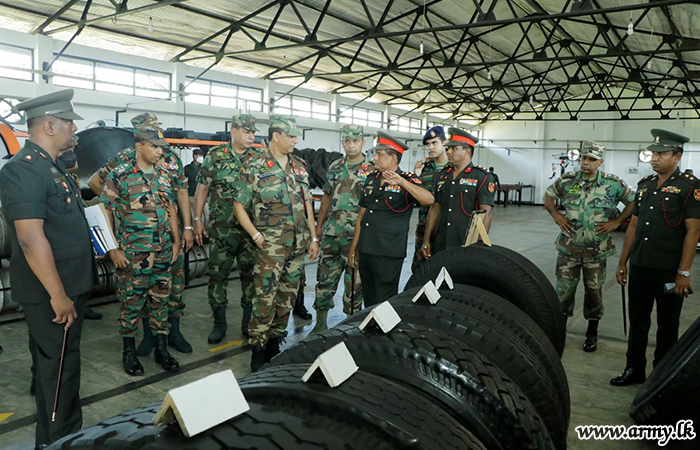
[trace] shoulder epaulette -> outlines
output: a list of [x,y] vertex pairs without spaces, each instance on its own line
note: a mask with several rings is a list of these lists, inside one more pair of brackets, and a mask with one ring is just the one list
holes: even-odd
[[638,185],[642,184],[643,183],[652,179],[655,175],[649,175],[645,177],[644,177],[638,181]]
[[618,176],[611,173],[602,172],[601,174],[603,178],[606,178],[611,179],[617,181],[621,179]]
[[477,165],[472,166],[476,169],[478,169],[486,173],[490,173],[487,168]]
[[680,178],[685,180],[690,183],[695,183],[697,180],[697,178],[693,175],[686,173],[681,173],[679,177]]
[[566,172],[560,176],[562,177],[560,178],[575,178],[576,174],[575,172]]
[[38,156],[37,155],[33,155],[30,153],[25,154],[27,155],[18,156],[20,155],[16,156],[22,161],[28,164],[34,165],[38,158]]
[[306,161],[302,158],[296,155],[292,154],[291,157],[292,155],[293,160],[299,163],[303,164],[303,167],[308,170],[307,167]]

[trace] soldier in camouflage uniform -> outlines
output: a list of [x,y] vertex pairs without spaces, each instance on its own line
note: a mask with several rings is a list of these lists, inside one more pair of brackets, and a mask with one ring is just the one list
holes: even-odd
[[[242,288],[241,305],[243,312],[241,327],[242,333],[247,336],[252,307],[252,300],[255,294],[253,282],[254,244],[235,219],[233,212],[234,188],[242,167],[250,163],[260,153],[252,147],[257,129],[255,119],[250,113],[232,116],[231,135],[231,142],[210,149],[202,164],[198,177],[198,186],[195,196],[195,236],[198,243],[202,244],[204,236],[209,236],[210,243],[208,296],[214,319],[213,329],[208,338],[209,344],[216,344],[222,341],[227,329],[226,315],[228,278],[237,258]],[[210,193],[210,219],[208,235],[201,220],[207,197]]]
[[144,308],[148,311],[149,329],[156,339],[155,361],[168,371],[176,371],[180,365],[168,352],[166,338],[170,328],[168,320],[168,301],[172,280],[170,268],[180,249],[177,214],[172,192],[172,179],[168,171],[159,162],[167,145],[160,128],[152,125],[145,125],[135,129],[135,156],[129,161],[123,163],[110,172],[104,185],[101,200],[119,221],[119,226],[116,232],[119,248],[110,251],[109,255],[115,265],[120,301],[119,333],[124,340],[123,366],[126,373],[133,376],[143,375],[143,367],[137,357],[134,337],[138,327],[139,318]]
[[[179,210],[183,226],[182,239],[185,245],[185,252],[180,252],[177,259],[171,268],[172,276],[172,286],[168,303],[168,313],[171,330],[167,343],[182,353],[192,353],[192,348],[180,331],[180,319],[184,312],[185,305],[182,295],[184,287],[184,254],[192,245],[194,241],[187,182],[182,164],[179,157],[168,148],[164,148],[163,156],[158,163],[171,174],[172,192],[172,199],[176,204]],[[135,156],[135,148],[127,148],[111,158],[92,176],[88,182],[89,187],[97,194],[101,194],[105,182],[109,173],[122,163],[132,161]],[[146,127],[160,129],[161,124],[153,113],[141,113],[130,120],[135,129]],[[139,356],[148,356],[156,343],[151,333],[145,332],[144,339],[139,345],[137,351]],[[148,332],[149,322],[145,315],[142,319],[144,330]]]
[[[448,163],[446,148],[444,144],[445,138],[445,132],[443,126],[434,126],[427,131],[423,138],[423,145],[427,146],[429,157],[418,161],[415,165],[414,173],[419,176],[422,182],[422,187],[426,189],[434,195],[437,175]],[[421,251],[423,244],[425,231],[430,207],[420,207],[418,214],[418,222],[415,234],[415,250],[412,263],[411,270],[415,271],[419,264],[426,259]]]
[[359,210],[358,204],[367,175],[375,169],[369,157],[364,155],[362,151],[365,141],[363,137],[363,127],[355,125],[346,125],[341,128],[341,138],[346,157],[335,161],[329,166],[326,184],[323,187],[323,194],[316,230],[317,236],[322,236],[321,245],[321,257],[318,265],[316,291],[314,306],[317,312],[316,324],[311,333],[317,333],[328,328],[326,322],[328,310],[334,308],[333,298],[336,292],[341,277],[345,272],[344,279],[343,310],[345,314],[360,310],[363,302],[359,274],[355,274],[354,306],[351,300],[353,270],[349,267],[347,259],[354,234],[355,224]]
[[308,254],[309,260],[314,260],[319,252],[319,241],[315,234],[313,211],[308,185],[308,174],[304,161],[292,154],[300,133],[293,118],[271,114],[268,134],[270,148],[244,168],[236,188],[234,210],[235,216],[257,246],[255,254],[254,278],[255,294],[252,315],[249,326],[249,342],[253,348],[250,370],[256,371],[279,352],[281,341],[286,335],[286,325],[297,294],[304,268],[304,256]]
[[[557,292],[567,318],[572,316],[575,303],[575,294],[582,270],[584,282],[584,318],[589,321],[583,351],[592,352],[597,349],[597,334],[598,324],[604,313],[602,290],[606,275],[606,259],[617,252],[610,233],[631,215],[635,193],[617,176],[603,172],[599,169],[603,162],[605,147],[595,142],[584,142],[581,152],[581,171],[566,173],[556,180],[546,191],[544,198],[545,206],[561,230],[556,243],[558,253],[556,273],[557,277]],[[561,202],[565,210],[563,215],[556,209],[555,198]],[[617,205],[621,202],[626,205],[622,213],[618,215]]]

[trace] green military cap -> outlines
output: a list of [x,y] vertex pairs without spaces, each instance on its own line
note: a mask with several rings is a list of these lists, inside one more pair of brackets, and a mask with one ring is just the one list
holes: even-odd
[[14,108],[18,112],[25,111],[26,119],[31,119],[49,115],[63,119],[70,120],[82,120],[83,118],[74,112],[72,101],[74,94],[74,89],[63,90],[33,98],[17,104]]
[[583,141],[581,151],[581,156],[586,156],[591,157],[598,160],[603,159],[605,154],[606,148],[605,146],[599,143],[592,141]]
[[270,128],[277,128],[291,136],[295,137],[300,135],[300,132],[297,128],[296,122],[294,118],[275,114],[271,114],[270,117]]
[[256,120],[254,116],[250,114],[240,114],[238,115],[234,115],[231,119],[232,123],[232,127],[237,127],[235,128],[241,127],[249,131],[255,132],[259,131],[256,125]]
[[446,136],[447,141],[444,146],[463,146],[467,145],[475,149],[478,139],[466,131],[460,128],[454,127],[449,127]]
[[396,151],[402,155],[408,147],[406,143],[395,138],[380,129],[377,133],[377,138],[375,142],[376,145],[370,150],[374,152],[381,150],[386,150],[388,149]]
[[340,131],[342,140],[362,139],[364,135],[363,132],[363,127],[358,125],[344,125]]
[[157,146],[165,147],[169,146],[163,135],[163,131],[156,115],[152,113],[142,113],[131,119],[131,122],[134,127],[134,134],[135,138],[141,138],[146,140]]
[[664,152],[674,150],[672,151],[683,153],[683,144],[689,142],[690,138],[666,130],[656,129],[652,129],[651,133],[654,138],[653,143],[646,149],[653,152]]

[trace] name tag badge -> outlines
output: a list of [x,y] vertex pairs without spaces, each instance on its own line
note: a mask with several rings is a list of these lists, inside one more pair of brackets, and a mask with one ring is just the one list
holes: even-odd
[[261,180],[268,178],[274,175],[274,173],[272,172],[265,172],[258,174],[258,179]]

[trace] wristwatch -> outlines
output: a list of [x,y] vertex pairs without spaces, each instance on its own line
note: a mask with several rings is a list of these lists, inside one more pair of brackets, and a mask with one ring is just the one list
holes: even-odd
[[677,270],[677,273],[682,276],[685,277],[690,277],[690,271],[687,271]]
[[199,221],[200,219],[200,217],[194,217],[194,221]]
[[316,237],[315,237],[310,241],[315,242],[320,242],[320,240]]
[[192,231],[195,229],[191,226],[184,226],[184,230],[188,230]]

